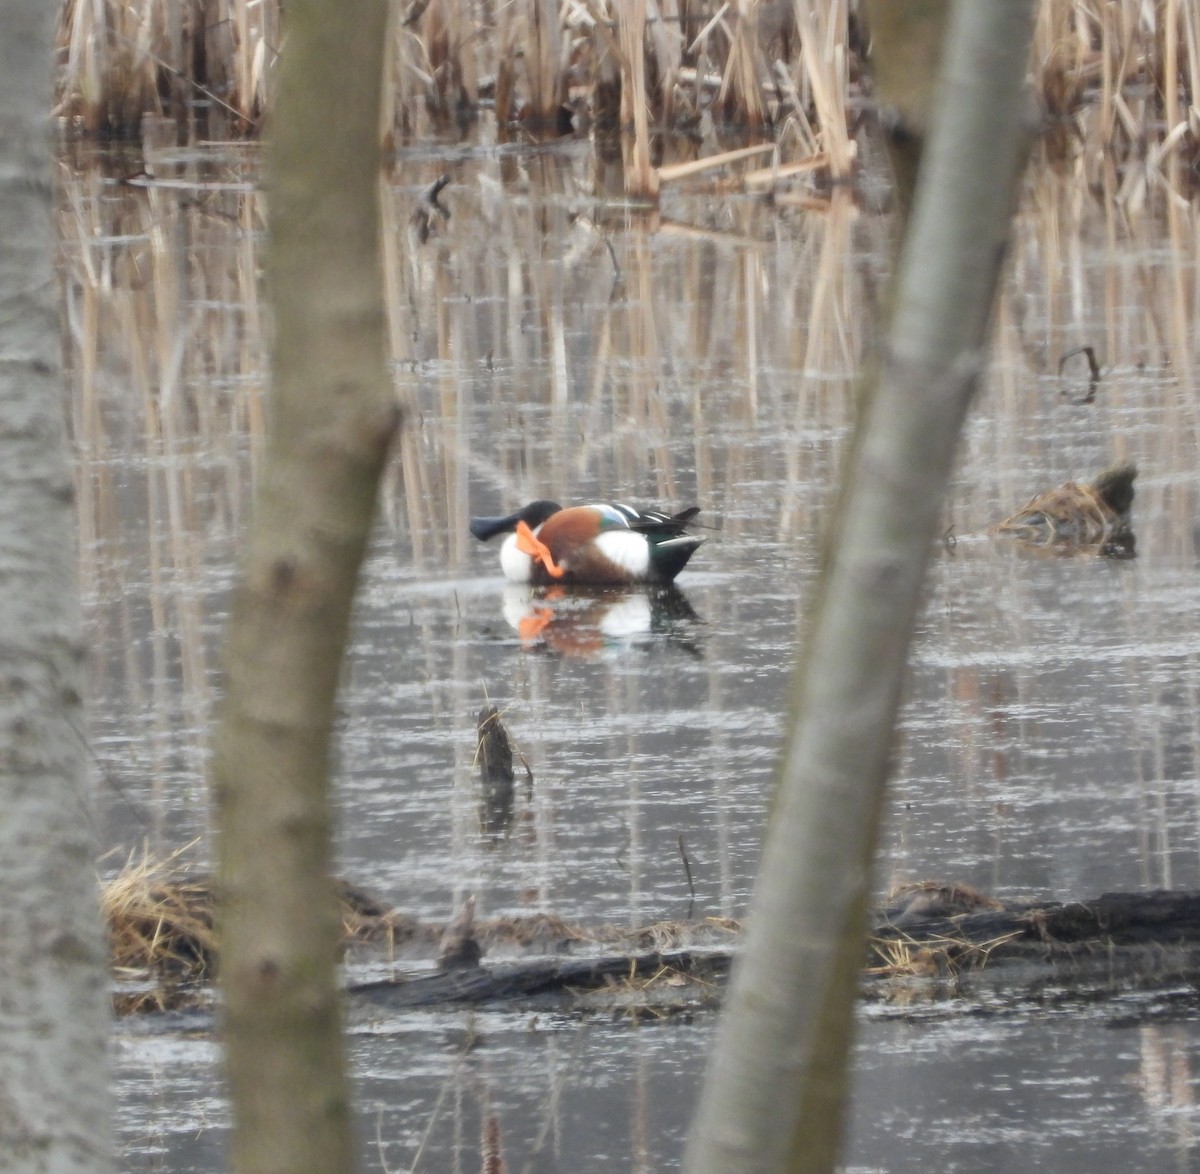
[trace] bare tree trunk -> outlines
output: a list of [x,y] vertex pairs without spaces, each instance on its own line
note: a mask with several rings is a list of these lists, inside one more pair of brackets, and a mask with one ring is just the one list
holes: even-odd
[[1023,82],[1032,30],[1032,0],[961,0],[952,7],[934,123],[922,163],[874,394],[867,396],[846,473],[803,660],[793,686],[793,716],[742,958],[736,969],[687,1154],[689,1174],[833,1170],[841,1138],[855,1002],[864,949],[865,915],[900,686],[929,549],[933,544],[960,426],[984,365],[987,325],[1026,147]]
[[96,844],[87,790],[81,698],[83,658],[71,476],[66,453],[50,191],[51,82],[54,9],[42,0],[12,0],[5,8],[0,47],[0,577],[0,648],[0,1018],[0,1142],[4,1170],[18,1174],[113,1170],[107,1041],[109,1025],[107,957],[100,924],[95,871]]
[[266,277],[275,320],[268,441],[245,558],[233,600],[225,653],[225,695],[214,740],[213,778],[220,843],[221,949],[225,1042],[235,1119],[233,1153],[236,1170],[338,1173],[354,1166],[336,977],[338,925],[330,879],[329,756],[334,701],[358,573],[374,516],[378,484],[400,416],[388,376],[380,237],[380,104],[386,17],[385,0],[296,0],[288,4],[287,33],[268,155],[270,218]]

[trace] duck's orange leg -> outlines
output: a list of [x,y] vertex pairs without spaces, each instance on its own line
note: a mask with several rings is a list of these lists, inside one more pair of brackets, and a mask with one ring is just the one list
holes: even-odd
[[517,548],[524,553],[528,554],[543,565],[549,575],[555,579],[561,579],[566,573],[566,569],[556,564],[548,547],[538,539],[525,521],[519,521],[516,526]]

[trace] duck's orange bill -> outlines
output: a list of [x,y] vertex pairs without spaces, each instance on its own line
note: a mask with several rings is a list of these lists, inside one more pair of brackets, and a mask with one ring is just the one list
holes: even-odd
[[516,528],[516,540],[517,549],[529,555],[542,564],[550,576],[556,579],[562,578],[566,573],[565,568],[561,567],[556,564],[548,547],[537,538],[525,521],[518,521]]

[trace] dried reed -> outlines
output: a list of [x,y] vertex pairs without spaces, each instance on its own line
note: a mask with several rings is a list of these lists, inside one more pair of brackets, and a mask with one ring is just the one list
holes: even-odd
[[[843,180],[855,166],[855,137],[871,92],[863,79],[867,38],[857,0],[796,0],[792,3],[644,0],[632,5],[606,0],[511,0],[417,0],[395,11],[389,59],[385,134],[401,141],[463,131],[490,100],[502,138],[518,124],[542,137],[562,133],[581,120],[610,136],[620,121],[634,137],[626,168],[631,192],[651,193],[650,152],[662,157],[676,131],[691,135],[705,126],[751,130],[770,126],[800,159],[821,156],[830,178]],[[270,101],[270,80],[280,41],[280,0],[220,0],[214,5],[175,5],[166,0],[65,0],[60,19],[59,113],[67,124],[89,134],[138,137],[145,114],[165,114],[183,128],[203,126],[208,137],[256,130]],[[1200,183],[1200,117],[1195,96],[1200,79],[1200,21],[1194,5],[1176,0],[1043,0],[1031,65],[1056,156],[1073,158],[1079,142],[1116,161],[1131,195],[1149,184],[1179,190]]]
[[101,907],[108,929],[111,965],[122,978],[138,980],[138,986],[119,995],[119,1008],[126,1012],[161,1009],[180,1005],[194,994],[195,985],[210,978],[216,949],[211,892],[207,879],[183,877],[177,874],[179,852],[164,860],[143,852],[140,859],[131,856],[120,873],[101,887]]
[[164,114],[186,125],[197,123],[203,113],[208,134],[253,129],[267,104],[270,73],[279,44],[280,6],[277,1],[219,0],[210,4],[176,4],[166,0],[135,0],[130,4],[109,0],[66,0],[60,13],[58,46],[63,65],[59,88],[58,113],[90,134],[131,138],[139,136],[143,115]]
[[1015,538],[1030,547],[1061,553],[1102,554],[1128,556],[1134,552],[1134,541],[1129,519],[1136,469],[1130,464],[1104,471],[1094,482],[1082,484],[1072,481],[1034,496],[1017,512],[997,525],[995,532]]
[[[180,871],[180,860],[193,844],[164,858],[145,850],[139,856],[132,854],[120,872],[100,886],[101,911],[108,928],[110,964],[118,981],[117,1006],[124,1013],[170,1009],[203,1001],[206,997],[203,987],[212,980],[217,959],[213,884],[208,876]],[[432,947],[438,936],[436,928],[424,926],[355,886],[341,880],[336,883],[345,946],[384,941],[390,952],[400,945]]]
[[[194,845],[162,858],[148,851],[131,855],[119,873],[101,885],[100,900],[109,935],[110,963],[118,982],[116,1005],[124,1013],[173,1009],[205,1001],[217,961],[213,887],[208,876],[180,871],[180,860]],[[573,943],[615,946],[628,950],[662,950],[711,941],[726,941],[738,932],[737,924],[716,918],[700,922],[665,922],[630,931],[604,926],[588,929],[546,914],[518,918],[502,917],[474,923],[473,932],[486,951],[501,953],[556,952]],[[399,946],[416,956],[433,956],[442,938],[442,927],[419,922],[347,881],[337,881],[344,947],[383,942],[390,957]]]
[[880,978],[946,978],[956,976],[966,971],[984,969],[993,950],[1022,937],[1022,933],[1014,931],[984,942],[974,942],[962,937],[944,936],[917,941],[907,937],[871,938],[869,944],[871,962],[866,971],[868,976]]

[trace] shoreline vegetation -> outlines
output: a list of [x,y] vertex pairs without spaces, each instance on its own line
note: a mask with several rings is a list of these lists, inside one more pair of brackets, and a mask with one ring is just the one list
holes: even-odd
[[[446,925],[421,921],[348,881],[337,880],[344,962],[359,969],[347,975],[348,992],[357,1005],[401,1011],[422,1008],[539,1006],[561,1010],[615,1009],[656,1014],[718,1005],[743,927],[736,920],[711,915],[660,921],[634,929],[569,923],[548,912],[475,920],[473,899]],[[1029,991],[1053,988],[1063,996],[1116,997],[1131,990],[1166,992],[1200,973],[1200,893],[1184,891],[1109,893],[1091,900],[1002,903],[966,885],[932,881],[901,886],[873,916],[862,972],[862,997],[903,1006],[969,997],[980,983]],[[167,859],[133,858],[100,888],[109,937],[114,1009],[121,1015],[212,1009],[217,956],[211,879],[203,874],[178,871],[178,855]],[[463,934],[473,949],[460,949]]]
[[[649,142],[626,152],[625,185],[630,193],[657,190],[656,181],[636,169],[673,167],[754,140],[774,142],[777,166],[805,166],[833,184],[854,179],[857,135],[874,113],[868,72],[869,34],[859,0],[709,0],[618,3],[614,0],[511,0],[414,0],[391,4],[383,135],[389,151],[416,140],[464,138],[481,116],[492,116],[501,141],[591,135],[599,155],[618,155],[622,127],[635,120]],[[214,0],[178,5],[167,0],[65,0],[59,19],[56,115],[70,134],[98,140],[141,141],[143,118],[173,121],[180,141],[253,138],[268,115],[284,24],[279,0]],[[1043,0],[1029,67],[1045,146],[1050,158],[1100,160],[1143,174],[1183,197],[1200,193],[1200,21],[1193,6],[1173,0]]]

